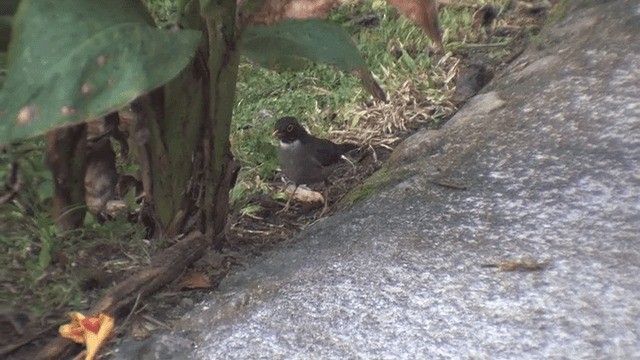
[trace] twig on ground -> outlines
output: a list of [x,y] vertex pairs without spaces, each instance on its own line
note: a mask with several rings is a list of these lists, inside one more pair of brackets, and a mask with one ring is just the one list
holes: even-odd
[[157,326],[162,327],[168,330],[172,330],[172,327],[171,327],[165,323],[152,317],[149,315],[143,314],[145,315],[141,315],[142,318]]
[[[88,312],[96,314],[103,313],[117,315],[140,299],[144,299],[165,285],[176,279],[186,267],[199,259],[210,245],[208,239],[198,231],[194,231],[170,247],[153,257],[150,265],[126,279],[108,291],[105,296],[96,303]],[[56,359],[63,358],[73,347],[74,343],[67,339],[61,338],[56,338],[49,343],[36,355],[35,359]]]
[[468,186],[452,183],[448,181],[440,180],[429,180],[429,182],[435,185],[447,188],[458,190],[468,190]]

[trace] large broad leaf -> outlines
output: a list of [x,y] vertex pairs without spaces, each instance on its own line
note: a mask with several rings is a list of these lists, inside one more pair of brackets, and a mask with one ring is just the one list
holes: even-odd
[[[285,19],[304,19],[325,17],[336,7],[354,0],[243,0],[239,12],[247,15],[241,19],[243,24],[257,24],[268,25],[276,23]],[[437,0],[387,0],[387,2],[397,8],[400,12],[422,28],[434,41],[437,47],[441,48],[441,33],[438,22],[438,7]],[[253,10],[243,11],[251,5]]]
[[149,16],[139,1],[123,0],[23,0],[14,19],[9,55],[9,65],[7,79],[0,93],[0,143],[38,135],[56,127],[98,117],[120,108],[138,96],[162,85],[172,79],[188,64],[198,45],[200,33],[196,31],[169,31],[155,28]]
[[361,70],[366,68],[365,60],[348,34],[338,25],[320,19],[311,19],[307,20],[289,20],[270,25],[252,25],[247,27],[242,39],[242,50],[244,55],[263,66],[272,68],[285,67],[298,67],[302,59],[306,59],[316,62],[332,64],[337,66],[346,71]]

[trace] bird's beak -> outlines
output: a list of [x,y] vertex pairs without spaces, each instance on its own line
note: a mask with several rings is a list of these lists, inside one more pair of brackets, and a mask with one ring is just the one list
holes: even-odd
[[276,130],[272,133],[272,137],[277,137],[279,138],[281,134],[282,133],[278,130]]

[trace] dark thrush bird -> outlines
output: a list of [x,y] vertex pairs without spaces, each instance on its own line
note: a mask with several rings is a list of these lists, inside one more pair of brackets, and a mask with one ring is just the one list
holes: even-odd
[[[285,176],[296,185],[294,191],[283,210],[287,209],[292,198],[299,185],[309,185],[326,181],[333,171],[335,166],[344,154],[357,148],[357,145],[348,143],[337,144],[330,141],[312,136],[299,123],[294,117],[283,117],[276,122],[274,134],[280,141],[278,156],[279,164]],[[326,193],[324,197],[325,206],[323,213],[327,206]]]

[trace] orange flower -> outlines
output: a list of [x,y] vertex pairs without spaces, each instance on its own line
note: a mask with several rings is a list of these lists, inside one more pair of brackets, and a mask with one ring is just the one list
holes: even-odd
[[72,340],[77,343],[86,344],[87,350],[85,360],[91,360],[95,359],[99,349],[107,342],[112,335],[114,330],[114,319],[106,314],[101,313],[97,316],[87,317],[80,313],[75,312],[70,314],[71,319],[71,323],[60,326],[59,331],[61,336]]

